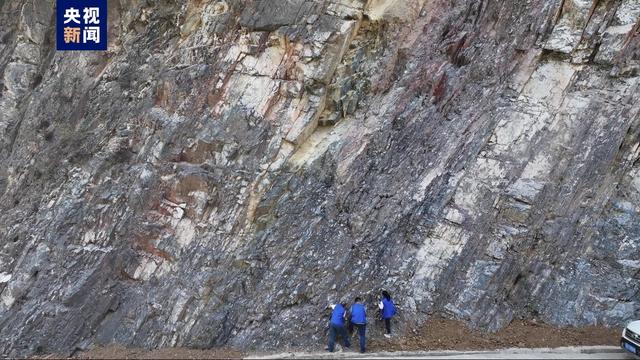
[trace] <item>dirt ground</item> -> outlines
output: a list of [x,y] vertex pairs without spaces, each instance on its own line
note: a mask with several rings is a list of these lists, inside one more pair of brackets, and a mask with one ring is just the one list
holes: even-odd
[[[368,339],[368,351],[419,351],[442,350],[491,350],[507,348],[550,348],[570,346],[607,345],[618,346],[620,330],[600,327],[570,328],[559,328],[533,321],[515,321],[496,333],[490,333],[471,330],[458,321],[434,317],[421,330],[389,339],[382,338]],[[148,350],[118,347],[96,348],[86,352],[75,353],[74,358],[87,359],[197,359],[224,358],[235,359],[242,358],[244,353],[231,349],[198,350],[181,348],[170,348],[154,350]],[[323,348],[321,343],[317,349],[295,349],[299,351],[317,350]],[[58,358],[59,356],[49,355],[40,358]],[[357,346],[357,341],[354,336],[353,346]]]
[[391,339],[371,339],[369,348],[373,351],[418,351],[441,350],[493,350],[507,348],[552,348],[570,346],[582,346],[605,345],[618,346],[621,330],[601,327],[563,328],[554,327],[543,323],[532,321],[515,321],[506,327],[495,333],[490,333],[471,330],[457,321],[435,317],[430,319],[422,329],[414,333]]

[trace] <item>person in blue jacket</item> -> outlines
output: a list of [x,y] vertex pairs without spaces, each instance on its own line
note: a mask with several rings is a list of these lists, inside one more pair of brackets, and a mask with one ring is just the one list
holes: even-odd
[[366,315],[366,310],[361,298],[356,296],[354,303],[351,308],[350,327],[350,332],[352,332],[354,327],[358,329],[359,338],[360,352],[365,354],[365,342],[366,322],[367,324]]
[[338,303],[329,306],[332,308],[332,312],[329,327],[329,336],[328,351],[333,353],[337,334],[339,334],[343,339],[345,348],[349,348],[350,344],[345,327],[346,314],[346,310],[343,304]]
[[386,330],[385,337],[390,338],[391,336],[391,319],[396,313],[396,308],[394,303],[391,298],[390,294],[386,291],[382,291],[382,296],[381,300],[378,305],[379,307],[381,316],[385,323]]

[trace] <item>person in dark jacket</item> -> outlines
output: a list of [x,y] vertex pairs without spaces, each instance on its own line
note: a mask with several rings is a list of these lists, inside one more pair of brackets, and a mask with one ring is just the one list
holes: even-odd
[[366,310],[361,298],[356,296],[354,303],[351,308],[350,327],[350,332],[352,332],[354,327],[358,330],[359,338],[360,352],[365,354],[365,342],[366,322],[367,324],[366,315]]
[[381,300],[378,305],[380,310],[381,316],[385,323],[386,333],[383,335],[389,339],[391,336],[391,320],[396,313],[396,308],[394,303],[391,298],[390,294],[386,291],[382,291],[382,296]]
[[328,351],[333,353],[335,345],[336,337],[338,334],[343,338],[345,348],[349,348],[350,344],[347,333],[345,328],[346,312],[345,305],[338,303],[337,304],[331,305],[332,311],[329,327],[329,336]]

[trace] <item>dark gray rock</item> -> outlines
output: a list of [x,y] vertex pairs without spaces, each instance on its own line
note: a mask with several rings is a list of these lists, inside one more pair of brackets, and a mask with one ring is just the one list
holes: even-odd
[[316,5],[313,1],[303,0],[286,0],[275,2],[267,0],[254,0],[243,11],[240,17],[240,24],[254,31],[273,31],[280,27],[287,25],[292,25],[301,22],[307,14],[311,13]]

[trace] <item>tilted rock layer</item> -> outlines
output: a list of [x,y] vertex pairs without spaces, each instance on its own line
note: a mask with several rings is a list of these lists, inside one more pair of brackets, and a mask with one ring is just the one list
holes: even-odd
[[107,343],[149,347],[229,345],[248,350],[321,345],[325,338],[327,302],[363,294],[372,317],[378,290],[390,289],[401,309],[396,324],[402,332],[417,326],[438,312],[488,330],[498,329],[516,318],[535,318],[557,325],[618,325],[640,315],[640,81],[640,0],[282,0],[228,1],[109,0],[109,50],[105,52],[55,52],[54,0],[0,0],[0,352],[11,355],[70,351]]

